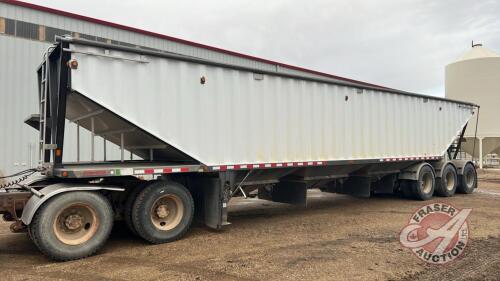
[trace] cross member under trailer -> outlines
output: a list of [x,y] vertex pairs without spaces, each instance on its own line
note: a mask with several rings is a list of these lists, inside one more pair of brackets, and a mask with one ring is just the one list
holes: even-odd
[[[96,253],[105,243],[115,220],[124,220],[132,233],[151,243],[165,243],[181,239],[195,219],[214,229],[220,229],[228,223],[228,203],[232,197],[241,196],[305,206],[308,189],[317,188],[322,191],[365,197],[380,193],[393,193],[419,200],[427,200],[434,196],[453,196],[455,192],[470,193],[477,187],[476,169],[471,161],[457,159],[466,124],[479,107],[471,103],[448,100],[363,84],[296,75],[278,71],[267,71],[162,52],[117,46],[64,36],[48,49],[38,70],[40,111],[28,117],[25,123],[40,131],[39,169],[45,178],[28,183],[15,181],[0,185],[0,212],[5,220],[12,221],[12,232],[27,231],[37,247],[50,258],[61,261],[83,258]],[[80,129],[90,132],[90,162],[81,161]],[[76,143],[64,143],[67,120],[76,126]],[[102,161],[96,159],[96,138],[103,140]],[[120,156],[115,160],[106,152],[111,144],[119,148]],[[64,151],[76,151],[76,162],[63,161]]]

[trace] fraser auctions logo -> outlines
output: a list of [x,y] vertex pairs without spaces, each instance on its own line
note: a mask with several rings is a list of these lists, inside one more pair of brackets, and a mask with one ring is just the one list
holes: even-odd
[[449,204],[441,203],[433,203],[424,206],[419,209],[413,214],[408,223],[401,231],[400,236],[400,241],[403,246],[410,249],[418,257],[426,262],[434,264],[445,264],[459,257],[464,251],[468,242],[469,230],[467,219],[473,209],[459,209]]

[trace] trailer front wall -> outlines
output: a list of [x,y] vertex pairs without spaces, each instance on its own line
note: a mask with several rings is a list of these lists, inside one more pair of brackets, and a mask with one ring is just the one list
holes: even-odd
[[[334,160],[351,160],[408,157],[441,156],[459,133],[472,114],[472,106],[454,102],[416,96],[411,96],[277,76],[151,56],[145,57],[141,55],[117,50],[106,50],[107,55],[147,61],[147,63],[78,53],[71,54],[79,63],[78,69],[72,71],[72,88],[169,144],[207,165],[215,165]],[[77,51],[105,54],[105,49],[72,43],[71,48]],[[206,82],[201,82],[202,76]]]

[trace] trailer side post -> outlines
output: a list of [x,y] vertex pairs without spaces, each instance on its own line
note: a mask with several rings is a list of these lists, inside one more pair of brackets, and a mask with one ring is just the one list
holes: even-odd
[[80,162],[80,126],[79,121],[76,122],[77,128],[77,162]]
[[106,148],[106,137],[103,137],[103,161],[107,161]]
[[124,133],[121,133],[120,136],[120,142],[121,158],[121,162],[124,162]]
[[91,121],[91,162],[94,162],[95,152],[95,128],[94,119],[92,116]]

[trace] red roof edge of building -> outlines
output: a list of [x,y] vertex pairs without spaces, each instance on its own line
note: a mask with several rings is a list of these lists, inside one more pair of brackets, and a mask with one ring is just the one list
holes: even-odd
[[210,50],[227,54],[260,62],[272,64],[291,69],[305,72],[326,77],[359,84],[384,89],[390,89],[390,88],[374,84],[325,73],[313,70],[291,65],[270,60],[257,57],[236,52],[198,43],[162,34],[136,28],[98,19],[77,14],[47,7],[21,1],[13,0],[0,0],[2,2],[12,5],[19,6],[45,12],[59,15],[71,18],[94,23],[123,30],[129,31],[176,42],[188,45]]

